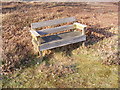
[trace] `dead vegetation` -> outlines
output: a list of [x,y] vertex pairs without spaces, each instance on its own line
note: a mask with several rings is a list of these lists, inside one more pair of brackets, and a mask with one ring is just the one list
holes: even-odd
[[[2,25],[2,30],[3,50],[3,72],[6,73],[13,71],[17,68],[21,68],[34,66],[38,62],[35,60],[39,59],[33,54],[33,47],[31,41],[31,36],[29,32],[30,28],[30,24],[34,22],[49,20],[66,17],[75,16],[77,19],[77,21],[83,24],[87,24],[88,26],[87,36],[86,47],[81,47],[81,43],[78,43],[50,50],[44,52],[46,55],[43,61],[47,63],[45,65],[40,66],[38,71],[43,72],[40,70],[44,70],[44,73],[46,73],[47,77],[51,77],[51,73],[55,75],[56,76],[63,77],[67,75],[68,74],[77,73],[77,68],[74,66],[67,65],[65,68],[64,63],[65,62],[71,64],[73,59],[74,61],[74,57],[72,57],[74,49],[75,50],[81,48],[83,49],[83,51],[79,51],[75,54],[85,53],[88,55],[90,54],[89,52],[92,48],[91,55],[96,56],[102,58],[102,63],[109,65],[113,65],[113,64],[117,65],[120,64],[118,57],[117,58],[118,53],[117,49],[118,41],[118,36],[117,38],[118,30],[117,24],[118,22],[117,7],[119,7],[115,4],[111,3],[110,4],[112,7],[107,6],[107,4],[103,5],[92,5],[84,3],[39,3],[17,2],[2,2],[2,12],[4,16],[3,18]],[[48,60],[50,60],[51,59],[55,59],[62,62],[62,64],[57,64],[57,63],[53,65],[49,63],[47,65]],[[58,56],[54,56],[54,54],[59,52],[63,52],[61,56],[66,56],[66,58],[61,57],[62,59]],[[68,62],[65,61],[67,60]]]

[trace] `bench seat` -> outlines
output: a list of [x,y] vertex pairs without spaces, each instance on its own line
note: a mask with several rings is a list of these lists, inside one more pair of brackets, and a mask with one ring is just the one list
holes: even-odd
[[50,49],[62,46],[70,44],[75,43],[82,41],[85,41],[86,39],[86,35],[82,35],[81,32],[77,31],[72,31],[74,32],[68,32],[60,34],[53,35],[49,36],[43,37],[42,38],[44,42],[41,43],[40,47],[40,51],[47,50],[45,49]]
[[71,31],[73,32],[68,32],[57,34],[44,37],[41,37],[43,41],[41,44],[47,43],[53,41],[64,39],[65,39],[77,36],[81,36],[81,32],[77,31]]

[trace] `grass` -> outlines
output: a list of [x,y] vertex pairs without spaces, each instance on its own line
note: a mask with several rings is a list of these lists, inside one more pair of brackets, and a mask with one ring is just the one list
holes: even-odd
[[[118,86],[118,66],[112,65],[109,66],[101,63],[101,59],[102,60],[100,56],[95,56],[94,53],[96,52],[95,49],[89,48],[89,51],[88,48],[84,48],[80,47],[72,51],[72,55],[70,56],[64,56],[63,53],[65,52],[57,52],[53,54],[52,58],[49,58],[45,57],[43,62],[39,64],[36,64],[27,68],[25,68],[21,70],[19,70],[10,75],[6,76],[4,76],[3,83],[3,87],[6,88],[117,88]],[[72,71],[72,72],[70,71],[71,69]],[[65,67],[62,67],[63,66]],[[60,74],[61,73],[63,74]]]
[[[63,10],[63,12],[57,12],[60,11],[63,7],[64,9],[64,5],[60,6],[61,4],[56,5],[60,7],[54,7],[54,4],[53,6],[54,10],[51,8],[46,6],[50,5],[48,4],[46,5],[42,3],[37,5],[38,4],[26,4],[21,3],[20,6],[16,4],[11,3],[10,5],[5,5],[3,11],[8,16],[3,18],[4,31],[9,33],[5,33],[4,38],[5,36],[4,41],[9,40],[9,43],[5,44],[5,48],[9,48],[6,51],[8,60],[13,60],[11,61],[17,60],[21,61],[20,65],[15,64],[15,66],[19,68],[19,69],[8,75],[3,75],[2,79],[0,83],[0,85],[4,88],[118,88],[118,66],[113,64],[108,64],[103,63],[104,61],[108,60],[107,63],[110,61],[110,63],[116,61],[118,61],[110,57],[116,55],[117,43],[116,43],[118,39],[117,39],[116,35],[112,36],[112,35],[108,38],[106,38],[108,34],[104,31],[108,31],[103,29],[97,28],[93,28],[93,31],[99,31],[99,29],[104,32],[105,36],[104,38],[95,43],[96,40],[91,39],[92,37],[87,36],[90,38],[90,40],[86,40],[91,44],[86,47],[81,47],[75,48],[79,45],[77,44],[71,45],[71,47],[67,46],[58,48],[51,50],[53,52],[46,51],[47,55],[44,57],[42,62],[37,58],[33,55],[29,55],[30,51],[32,47],[30,36],[30,34],[28,34],[29,27],[31,23],[37,21],[41,18],[40,21],[45,20],[58,18],[64,17],[68,17],[68,15],[73,16],[74,10],[79,10],[79,6],[77,9],[77,6],[74,8],[71,6],[70,10],[72,11],[73,9],[73,12],[68,12],[69,8],[65,7],[66,9]],[[77,13],[74,14],[79,19],[82,23],[81,19],[86,17],[86,15],[82,16],[82,12],[84,15],[84,10],[82,11],[76,11]],[[88,21],[93,21],[94,23],[103,24],[103,23],[94,22],[96,20],[92,19],[87,18],[89,19],[84,19],[84,22],[91,23]],[[87,13],[85,12],[91,18],[93,18],[89,15],[92,15],[92,10]],[[101,21],[102,22],[106,21],[106,18],[100,17]],[[89,6],[88,9],[78,4],[80,6],[81,6],[80,10],[84,8],[89,11]],[[119,30],[114,28],[112,29],[114,30],[109,30],[112,32]],[[96,11],[98,14],[96,17],[100,16],[99,15],[99,10]],[[12,59],[9,59],[10,54],[12,55]],[[106,22],[105,27],[110,27],[108,26]],[[29,10],[29,6],[33,8]],[[98,35],[93,39],[97,39]],[[37,11],[36,7],[37,9],[39,5],[39,9]],[[28,12],[26,14],[24,10]],[[102,13],[102,15],[107,15],[103,13]],[[115,15],[111,16],[115,18]],[[111,24],[110,23],[108,20],[108,24]],[[94,36],[95,37],[94,35],[90,35],[90,36]],[[108,13],[108,10],[104,10],[107,11]],[[111,22],[113,22],[112,19]],[[10,26],[12,25],[13,27]],[[109,20],[109,16],[108,19]]]

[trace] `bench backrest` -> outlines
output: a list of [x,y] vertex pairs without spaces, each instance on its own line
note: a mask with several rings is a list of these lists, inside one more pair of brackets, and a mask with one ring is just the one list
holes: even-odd
[[31,28],[34,29],[43,27],[48,26],[52,26],[64,23],[76,21],[75,17],[70,17],[66,18],[58,19],[46,21],[34,23],[31,24]]
[[47,35],[48,34],[60,32],[72,29],[76,28],[73,26],[75,25],[66,25],[62,26],[53,28],[40,30],[36,31],[38,33],[41,35]]

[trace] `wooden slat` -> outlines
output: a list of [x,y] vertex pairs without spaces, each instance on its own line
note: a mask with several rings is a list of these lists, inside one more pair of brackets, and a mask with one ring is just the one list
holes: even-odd
[[79,31],[71,31],[73,32],[60,33],[61,34],[52,35],[44,37],[41,38],[46,42],[42,42],[45,43],[50,42],[63,39],[74,37],[76,36],[80,36],[82,33]]
[[67,30],[74,29],[74,26],[72,25],[65,25],[63,26],[58,27],[47,29],[45,29],[37,31],[40,35],[43,35],[53,33],[59,32]]
[[86,40],[86,36],[84,35],[80,36],[78,36],[65,39],[55,41],[47,43],[44,44],[40,46],[40,51],[47,50],[45,49],[50,49],[62,46],[70,44],[75,43],[82,41],[85,41]]
[[70,22],[76,21],[75,17],[70,17],[68,18],[58,19],[45,21],[41,22],[33,23],[31,24],[31,28],[33,28],[33,29],[47,26],[51,26],[60,24]]
[[[42,42],[41,43],[41,44],[50,42],[59,40],[73,37],[78,36],[80,36],[82,33],[79,31],[72,31],[70,32],[62,33],[54,35],[47,36],[39,38],[39,40],[40,38]],[[37,41],[33,41],[36,43],[37,45]]]

